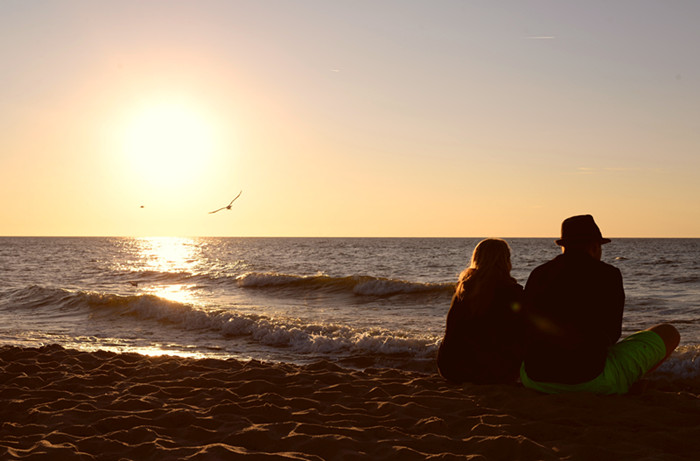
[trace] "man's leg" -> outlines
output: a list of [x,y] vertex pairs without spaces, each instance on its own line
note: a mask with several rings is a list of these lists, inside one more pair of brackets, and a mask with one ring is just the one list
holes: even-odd
[[653,371],[662,363],[667,359],[680,343],[680,334],[676,328],[669,324],[660,324],[647,329],[647,331],[651,331],[659,335],[665,344],[666,354],[664,358],[660,361],[651,369],[648,371]]

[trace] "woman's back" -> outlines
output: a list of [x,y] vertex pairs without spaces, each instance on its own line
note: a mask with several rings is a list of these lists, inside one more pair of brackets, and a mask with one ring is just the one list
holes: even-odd
[[472,255],[470,266],[462,272],[447,316],[445,336],[438,352],[438,368],[442,376],[451,381],[484,383],[513,382],[517,379],[522,358],[523,332],[520,309],[523,289],[511,276],[510,250],[506,242],[500,239],[485,239],[476,246]]
[[488,305],[475,305],[481,300],[459,295],[454,296],[447,318],[445,335],[438,352],[438,368],[442,376],[453,382],[496,383],[511,383],[516,381],[522,360],[523,330],[520,310],[523,288],[514,281],[497,283],[493,288],[492,296],[481,298],[482,302],[486,301]]

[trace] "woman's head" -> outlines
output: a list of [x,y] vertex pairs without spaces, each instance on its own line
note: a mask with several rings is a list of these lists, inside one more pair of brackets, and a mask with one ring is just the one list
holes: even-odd
[[511,270],[510,249],[506,241],[501,239],[491,238],[480,241],[474,249],[471,260],[470,268],[483,272],[490,275],[497,274],[509,275]]
[[470,266],[465,269],[460,275],[456,293],[460,296],[464,295],[467,285],[472,288],[468,291],[474,296],[478,296],[483,293],[484,286],[491,286],[499,280],[507,280],[511,279],[510,274],[511,268],[510,249],[506,241],[494,238],[490,238],[481,241],[475,248],[472,254]]

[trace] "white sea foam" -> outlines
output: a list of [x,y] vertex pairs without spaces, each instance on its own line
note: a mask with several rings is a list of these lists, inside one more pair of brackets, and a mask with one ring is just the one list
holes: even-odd
[[688,379],[695,379],[700,378],[700,346],[695,345],[693,346],[681,346],[657,369],[661,373],[666,373],[676,377]]
[[140,317],[175,323],[188,330],[205,329],[219,332],[228,336],[248,336],[263,345],[289,348],[298,353],[316,353],[320,354],[343,353],[382,354],[405,354],[418,357],[428,357],[436,353],[437,338],[429,337],[411,337],[380,329],[368,331],[337,324],[308,324],[299,319],[270,317],[262,315],[243,314],[229,311],[209,311],[147,295],[130,300],[127,309],[128,313]]

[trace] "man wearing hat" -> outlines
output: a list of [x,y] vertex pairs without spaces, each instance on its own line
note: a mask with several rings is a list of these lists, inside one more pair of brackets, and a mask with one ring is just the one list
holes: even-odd
[[680,337],[676,329],[666,323],[632,335],[619,342],[625,297],[621,273],[617,268],[601,261],[602,245],[611,242],[602,235],[591,214],[569,217],[561,224],[561,239],[555,241],[562,248],[562,254],[533,270],[525,286],[524,309],[528,325],[525,359],[521,368],[521,380],[526,387],[548,393],[589,392],[604,394],[625,394],[634,382],[663,361],[678,345]]

